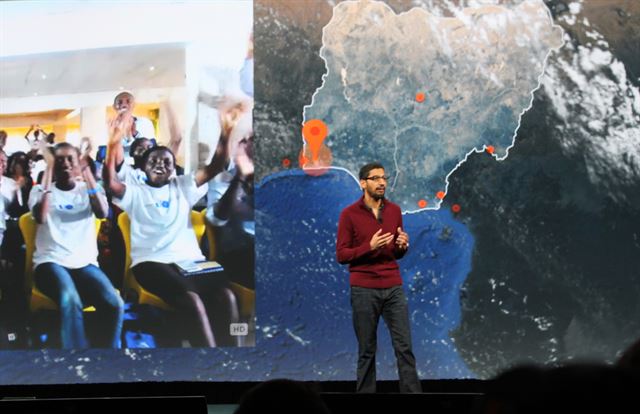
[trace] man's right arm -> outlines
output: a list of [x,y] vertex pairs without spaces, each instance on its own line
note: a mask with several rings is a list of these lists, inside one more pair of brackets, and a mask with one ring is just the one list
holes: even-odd
[[122,147],[121,143],[123,131],[130,127],[132,120],[131,115],[124,113],[120,113],[109,123],[109,139],[107,145],[107,154],[104,168],[103,169],[103,179],[108,190],[112,195],[119,199],[123,198],[126,190],[126,186],[118,177],[116,170],[116,166],[118,153],[122,154]]
[[[40,141],[39,145],[40,145],[46,165],[41,185],[38,185],[32,188],[29,197],[28,204],[33,217],[38,224],[45,224],[50,207],[51,189],[55,159],[53,153],[48,150],[44,141]],[[20,187],[18,187],[18,191],[20,191]]]
[[371,250],[370,242],[366,241],[357,246],[354,246],[353,231],[353,223],[346,210],[341,213],[338,225],[337,239],[336,246],[337,259],[340,264],[347,264],[368,254]]

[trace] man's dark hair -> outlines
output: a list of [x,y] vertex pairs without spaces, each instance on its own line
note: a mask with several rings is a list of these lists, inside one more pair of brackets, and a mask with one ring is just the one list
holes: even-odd
[[372,162],[362,166],[359,172],[359,179],[362,180],[366,179],[368,176],[370,171],[374,169],[384,169],[384,167],[381,163],[377,162]]
[[76,151],[76,152],[79,158],[81,155],[80,149],[73,145],[67,142],[60,142],[56,144],[55,145],[53,150],[54,154],[60,149],[70,148]]
[[148,138],[144,137],[141,137],[136,139],[131,143],[129,151],[129,155],[132,156],[137,148],[139,146],[146,140],[152,143],[153,145],[151,146],[155,146],[154,141]]
[[155,146],[146,150],[142,156],[141,165],[143,169],[146,164],[148,160],[148,159],[152,153],[160,151],[166,151],[170,153],[172,157],[174,165],[174,169],[176,166],[176,160],[175,156],[171,150],[171,149],[165,146]]

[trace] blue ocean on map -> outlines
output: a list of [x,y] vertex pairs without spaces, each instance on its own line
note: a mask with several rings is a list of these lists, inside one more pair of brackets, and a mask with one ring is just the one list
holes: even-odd
[[[290,170],[269,176],[258,186],[256,194],[257,221],[256,248],[257,265],[256,276],[258,295],[258,324],[264,336],[275,333],[281,339],[258,337],[258,346],[269,354],[290,351],[282,355],[281,368],[284,373],[303,373],[306,379],[354,379],[357,345],[353,333],[349,300],[348,267],[337,263],[335,256],[335,238],[340,211],[361,197],[362,193],[355,178],[343,170],[333,169],[320,176],[310,176],[299,170]],[[414,347],[421,378],[460,378],[473,376],[458,354],[449,334],[460,322],[460,288],[470,270],[474,242],[471,233],[446,208],[402,215],[404,226],[410,237],[411,250],[400,262],[404,285],[408,296]],[[387,331],[380,320],[378,346],[378,377],[390,379],[396,378],[395,360]]]

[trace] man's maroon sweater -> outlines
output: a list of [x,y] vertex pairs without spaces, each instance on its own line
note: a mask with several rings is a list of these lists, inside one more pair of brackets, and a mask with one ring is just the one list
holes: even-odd
[[[395,241],[398,235],[397,229],[402,227],[402,218],[399,206],[385,199],[380,214],[380,219],[376,219],[375,215],[364,202],[364,197],[344,209],[339,218],[336,249],[338,262],[342,264],[349,264],[350,278],[350,285],[371,288],[386,288],[403,284],[396,260],[404,256],[406,250],[397,248]],[[370,241],[375,233],[382,228],[381,235],[388,232],[396,235],[390,243],[379,249],[372,251],[370,245]]]

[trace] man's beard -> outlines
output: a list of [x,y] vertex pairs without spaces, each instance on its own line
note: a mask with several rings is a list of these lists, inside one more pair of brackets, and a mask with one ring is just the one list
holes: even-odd
[[381,194],[376,193],[375,190],[373,191],[367,191],[371,198],[377,201],[383,199],[384,197],[385,192],[384,192]]

